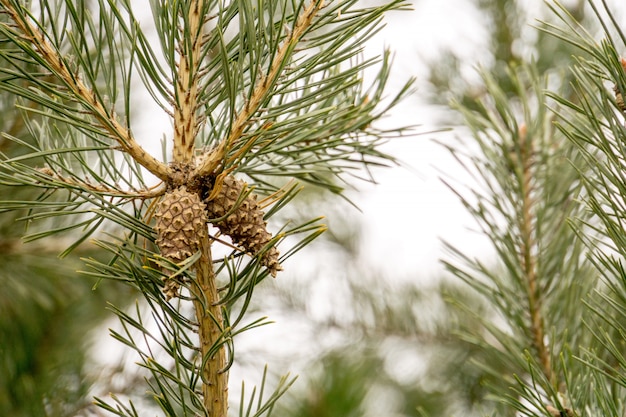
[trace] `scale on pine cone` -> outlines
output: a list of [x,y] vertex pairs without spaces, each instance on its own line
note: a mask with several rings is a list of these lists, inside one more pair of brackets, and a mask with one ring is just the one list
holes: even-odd
[[[155,215],[156,219],[155,229],[158,235],[156,242],[163,256],[175,263],[180,263],[200,249],[200,241],[207,233],[207,222],[206,207],[197,194],[188,192],[184,185],[166,193],[158,204]],[[167,279],[163,289],[168,299],[178,296],[180,284],[172,279]]]
[[[205,199],[208,217],[216,220],[212,222],[222,233],[230,237],[235,245],[239,246],[254,257],[272,240],[272,235],[267,230],[263,212],[257,202],[257,195],[249,194],[241,201],[242,195],[245,191],[246,183],[231,176],[225,176],[221,188],[215,197],[210,200]],[[273,278],[282,268],[278,261],[279,252],[275,247],[271,247],[262,255],[261,262],[269,271]]]

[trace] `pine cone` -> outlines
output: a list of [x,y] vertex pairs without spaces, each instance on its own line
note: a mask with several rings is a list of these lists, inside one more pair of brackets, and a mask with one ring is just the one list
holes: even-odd
[[[212,223],[224,234],[230,236],[234,244],[240,246],[253,256],[257,255],[272,239],[272,235],[267,231],[266,223],[263,219],[264,213],[259,207],[256,200],[258,196],[250,194],[233,210],[246,186],[244,182],[228,175],[223,181],[221,189],[214,199],[206,202],[208,216],[212,219],[219,219],[230,213],[226,218]],[[279,252],[275,247],[271,247],[263,255],[261,262],[269,271],[274,278],[282,268],[278,261]]]
[[[188,192],[184,185],[174,190],[167,192],[159,203],[155,212],[156,222],[155,229],[158,235],[156,242],[163,256],[175,263],[182,262],[199,250],[200,239],[207,234],[206,224],[207,220],[204,204],[197,194]],[[168,299],[177,296],[180,285],[173,280],[167,279],[163,290]]]

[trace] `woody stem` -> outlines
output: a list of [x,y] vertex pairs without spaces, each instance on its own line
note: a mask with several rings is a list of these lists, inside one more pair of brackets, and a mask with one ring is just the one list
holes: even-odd
[[173,156],[175,162],[189,163],[193,157],[195,141],[199,126],[197,110],[199,99],[198,100],[199,69],[201,61],[201,49],[204,18],[204,0],[194,0],[189,6],[187,18],[188,22],[181,37],[179,48],[180,56],[176,84],[176,105],[174,111],[174,143]]
[[222,308],[218,303],[218,293],[215,281],[215,275],[212,263],[210,241],[209,236],[204,236],[200,243],[202,254],[196,265],[196,283],[200,293],[193,301],[198,327],[201,357],[201,368],[202,390],[204,405],[209,417],[226,417],[228,410],[228,373],[225,369],[226,361],[226,353],[222,344],[224,331],[223,326],[224,322]]

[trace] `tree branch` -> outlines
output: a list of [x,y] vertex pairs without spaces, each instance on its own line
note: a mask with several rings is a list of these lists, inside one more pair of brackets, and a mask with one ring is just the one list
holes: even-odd
[[212,262],[211,249],[211,241],[207,235],[201,238],[200,247],[202,254],[195,266],[196,272],[196,284],[200,293],[194,298],[193,303],[199,328],[199,336],[202,365],[201,374],[204,405],[210,417],[226,417],[228,410],[228,373],[225,369],[226,363],[226,353],[221,339],[224,331],[222,307],[219,303],[218,294]]
[[194,177],[200,177],[214,173],[217,168],[223,165],[223,161],[231,146],[242,137],[244,131],[249,126],[251,117],[258,109],[272,87],[280,72],[284,67],[284,62],[288,54],[298,43],[310,27],[315,16],[324,6],[324,0],[312,0],[297,20],[292,30],[277,51],[266,75],[262,75],[257,81],[252,94],[242,111],[238,114],[231,127],[229,135],[211,152],[203,156],[193,173]]
[[80,99],[87,111],[96,119],[100,126],[107,132],[108,136],[117,142],[122,150],[126,152],[141,165],[161,180],[165,181],[169,178],[170,172],[168,166],[159,161],[149,154],[137,143],[129,129],[122,126],[113,113],[108,112],[93,90],[84,84],[79,77],[71,73],[59,51],[49,42],[39,28],[23,17],[14,7],[10,0],[0,0],[0,4],[8,14],[22,34],[25,40],[32,44],[49,69],[60,79],[74,96]]
[[161,183],[148,189],[140,189],[126,190],[110,187],[103,184],[94,184],[84,180],[80,180],[76,178],[70,178],[59,175],[48,167],[37,169],[44,177],[41,182],[48,184],[55,187],[55,183],[60,183],[70,187],[109,196],[133,199],[140,199],[144,200],[158,197],[164,194],[166,190],[165,184]]
[[532,141],[527,138],[526,126],[522,125],[519,132],[520,144],[520,152],[522,168],[522,208],[521,231],[522,244],[520,250],[520,259],[527,288],[528,305],[531,322],[532,344],[536,352],[544,374],[548,380],[554,383],[554,377],[549,349],[544,342],[545,332],[541,308],[541,302],[538,291],[537,274],[537,260],[535,252],[536,244],[534,234],[532,184],[533,173],[532,169],[534,152]]
[[200,126],[198,115],[198,98],[199,70],[201,62],[201,50],[203,33],[205,0],[194,0],[189,7],[188,25],[183,30],[179,44],[180,56],[176,81],[176,103],[174,115],[174,141],[173,158],[175,162],[186,163],[191,161],[193,157],[195,140]]

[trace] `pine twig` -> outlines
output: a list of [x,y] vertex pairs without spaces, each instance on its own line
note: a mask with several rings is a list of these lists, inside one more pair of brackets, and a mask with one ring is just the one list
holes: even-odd
[[199,70],[202,59],[201,52],[203,33],[205,0],[196,0],[189,6],[188,27],[184,29],[189,31],[189,40],[183,32],[179,46],[180,52],[180,57],[176,82],[176,104],[174,114],[174,141],[173,158],[175,162],[184,163],[189,163],[193,159],[195,139],[201,125],[198,115],[198,108],[199,102],[198,98]]
[[202,255],[195,266],[196,270],[196,281],[202,300],[195,296],[193,303],[199,327],[200,350],[202,361],[201,377],[203,382],[202,389],[204,405],[210,417],[226,417],[228,409],[228,373],[226,369],[226,352],[221,342],[224,322],[221,305],[217,303],[218,295],[211,254],[211,240],[206,236],[201,239],[200,246]]
[[547,379],[553,383],[554,373],[553,375],[550,353],[544,341],[545,332],[537,284],[537,259],[534,250],[536,246],[534,235],[532,184],[533,176],[532,168],[534,151],[532,141],[527,138],[526,126],[522,125],[519,132],[522,173],[522,203],[521,236],[520,260],[527,286],[528,305],[531,322],[532,343],[537,353],[543,372]]
[[[299,17],[296,22],[293,29],[278,49],[270,65],[268,73],[260,77],[249,100],[233,122],[228,137],[223,140],[214,151],[207,154],[201,159],[193,173],[195,177],[201,177],[212,173],[223,164],[224,158],[231,146],[242,137],[243,133],[250,123],[251,117],[258,109],[279,75],[288,52],[292,50],[312,24],[314,18],[324,6],[324,0],[312,0]],[[214,190],[217,194],[220,187],[216,186]]]
[[[199,293],[192,299],[198,326],[199,347],[201,355],[200,374],[202,382],[202,396],[206,413],[212,417],[226,417],[228,410],[228,373],[226,369],[226,351],[221,342],[224,332],[224,319],[218,293],[212,259],[211,242],[207,235],[200,237],[200,258],[194,266],[196,273],[195,280]],[[188,15],[183,17],[187,22],[182,31],[178,48],[180,55],[176,80],[176,105],[174,111],[174,135],[173,158],[175,163],[186,165],[191,164],[195,151],[195,141],[203,118],[198,118],[200,70],[202,59],[202,46],[205,6],[205,0],[194,0],[189,6]],[[180,11],[187,12],[182,5]]]
[[163,182],[149,189],[129,190],[127,191],[117,188],[110,187],[103,184],[94,184],[87,181],[64,177],[55,172],[51,169],[46,167],[37,170],[44,176],[52,181],[59,182],[71,187],[79,188],[85,190],[108,196],[146,200],[158,197],[164,194],[166,190]]
[[57,49],[47,41],[43,33],[32,23],[22,17],[10,0],[0,0],[0,4],[20,31],[25,40],[32,44],[51,71],[61,80],[74,96],[78,97],[91,115],[96,119],[101,127],[108,133],[109,137],[116,141],[122,150],[127,153],[137,162],[161,180],[166,181],[170,175],[170,171],[168,167],[145,151],[136,141],[129,129],[122,126],[113,113],[108,112],[97,96],[76,74],[72,74],[63,57]]

